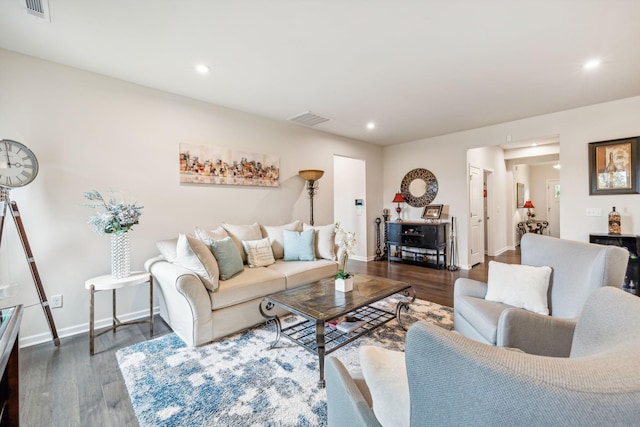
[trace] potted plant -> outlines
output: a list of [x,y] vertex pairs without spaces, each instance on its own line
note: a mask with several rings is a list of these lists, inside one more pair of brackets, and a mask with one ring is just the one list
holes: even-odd
[[335,276],[335,289],[342,292],[348,292],[353,290],[353,275],[346,270],[348,258],[353,252],[354,249],[357,242],[355,236],[355,232],[347,232],[341,228],[340,223],[336,221],[336,234],[338,235],[340,252],[339,261],[339,268],[337,273]]

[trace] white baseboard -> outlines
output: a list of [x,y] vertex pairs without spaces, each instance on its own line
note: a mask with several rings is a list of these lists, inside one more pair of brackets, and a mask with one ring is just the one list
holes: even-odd
[[[52,341],[52,336],[50,332],[39,334],[24,337],[20,337],[19,344],[20,348],[28,347],[39,344]],[[64,328],[57,330],[59,338],[63,338],[83,334],[87,334],[88,339],[89,324],[87,323]],[[123,322],[127,322],[141,319],[148,318],[149,314],[148,310],[141,310],[136,312],[125,314],[119,314],[118,319]],[[98,330],[112,325],[112,318],[108,317],[103,319],[99,319],[95,321],[94,328]],[[154,307],[154,315],[159,314],[159,307]]]

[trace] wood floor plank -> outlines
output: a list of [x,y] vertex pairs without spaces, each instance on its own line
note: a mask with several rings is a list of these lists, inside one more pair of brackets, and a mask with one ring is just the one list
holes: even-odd
[[[21,424],[25,426],[138,426],[115,355],[117,350],[149,339],[149,331],[147,323],[122,327],[116,334],[108,333],[96,338],[96,355],[89,356],[89,342],[87,334],[63,338],[59,347],[46,343],[22,349],[20,353],[20,378]],[[440,270],[385,261],[369,262],[349,261],[348,270],[354,273],[376,275],[409,282],[413,285],[418,298],[449,306],[453,306],[453,284],[458,277],[467,277],[486,281],[488,261],[493,259],[507,263],[520,263],[519,251],[509,251],[497,257],[486,257],[485,263],[475,266],[470,270],[449,271],[445,269]],[[154,327],[154,337],[159,337],[171,331],[160,317],[156,315]]]

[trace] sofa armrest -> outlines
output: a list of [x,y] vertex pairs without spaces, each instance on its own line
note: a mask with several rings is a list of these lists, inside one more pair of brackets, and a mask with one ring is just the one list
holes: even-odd
[[576,321],[575,319],[568,319],[556,318],[514,308],[503,311],[500,316],[497,329],[497,346],[518,348],[529,354],[557,357],[569,357],[571,349]]
[[484,299],[486,295],[487,291],[487,283],[478,281],[473,279],[465,278],[458,278],[454,284],[454,297],[462,295],[475,297]]
[[356,427],[381,426],[374,414],[367,401],[345,367],[339,360],[334,357],[328,357],[325,361],[325,372],[327,397],[328,427],[340,427],[345,426]]
[[196,346],[210,341],[213,322],[211,300],[207,290],[198,276],[190,270],[168,262],[160,258],[152,258],[145,263],[145,267],[153,276],[154,282],[159,289],[161,315],[175,333],[189,346]]

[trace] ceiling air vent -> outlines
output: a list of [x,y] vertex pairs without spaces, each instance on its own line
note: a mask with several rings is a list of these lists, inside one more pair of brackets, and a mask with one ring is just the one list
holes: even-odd
[[290,118],[288,120],[302,125],[312,127],[330,120],[329,118],[318,115],[310,111],[308,111]]
[[27,13],[50,22],[50,18],[48,0],[24,0],[24,5],[25,3]]

